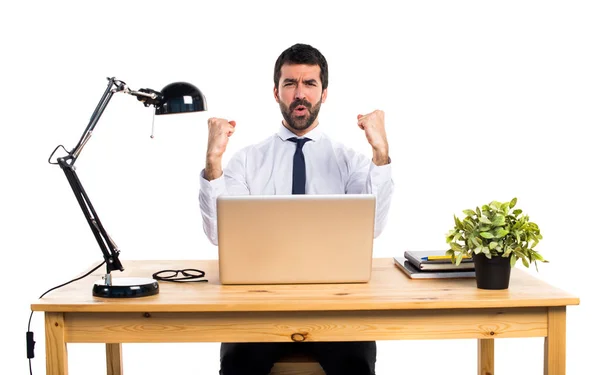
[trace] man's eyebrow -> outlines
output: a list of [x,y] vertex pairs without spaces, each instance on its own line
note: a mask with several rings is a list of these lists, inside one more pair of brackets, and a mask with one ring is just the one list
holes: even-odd
[[[293,78],[285,78],[283,81],[283,83],[298,83],[298,80]],[[305,84],[316,84],[318,80],[314,79],[306,79],[302,81]]]

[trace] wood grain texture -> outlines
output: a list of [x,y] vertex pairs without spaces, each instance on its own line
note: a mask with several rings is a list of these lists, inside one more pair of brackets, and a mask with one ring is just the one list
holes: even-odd
[[68,375],[68,360],[64,326],[64,317],[62,313],[47,312],[45,315],[45,334],[46,356],[46,375]]
[[184,284],[160,282],[160,294],[151,297],[124,299],[105,299],[92,296],[92,284],[103,275],[101,270],[89,277],[54,291],[31,305],[33,311],[80,312],[232,312],[270,311],[391,310],[525,307],[578,305],[579,299],[519,269],[513,269],[510,288],[506,290],[484,290],[476,288],[474,279],[411,280],[395,267],[392,258],[375,258],[373,262],[372,280],[368,283],[356,284],[329,284],[224,286],[219,283],[218,262],[214,260],[146,261],[123,261],[125,269],[124,273],[114,272],[112,277],[150,277],[156,271],[167,269],[197,268],[205,271],[209,282]]
[[122,349],[122,345],[119,343],[106,343],[106,357],[107,371],[107,375],[123,375]]
[[494,375],[494,339],[478,339],[478,375]]
[[265,312],[243,313],[72,313],[66,314],[66,341],[84,343],[115,342],[128,343],[143,342],[289,342],[301,340],[310,341],[402,340],[409,339],[458,339],[462,338],[481,339],[515,337],[542,337],[547,335],[547,310],[543,308],[519,308],[515,309],[484,309],[462,310],[458,309],[430,310],[323,312]]
[[544,375],[566,375],[566,307],[552,307],[548,309],[548,334],[545,340],[544,361]]

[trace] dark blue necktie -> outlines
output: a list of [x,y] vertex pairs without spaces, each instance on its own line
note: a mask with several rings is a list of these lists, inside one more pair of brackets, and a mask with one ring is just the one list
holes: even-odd
[[293,160],[293,171],[292,190],[292,194],[305,194],[306,178],[306,171],[305,160],[304,155],[302,151],[303,145],[311,139],[307,138],[298,138],[293,137],[286,140],[296,142],[296,149]]

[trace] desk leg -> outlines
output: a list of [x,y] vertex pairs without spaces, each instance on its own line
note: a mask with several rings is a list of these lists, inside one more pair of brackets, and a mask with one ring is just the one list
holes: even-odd
[[494,375],[494,339],[478,339],[478,375]]
[[64,334],[64,317],[63,313],[47,312],[45,314],[45,334],[46,356],[46,375],[68,375],[68,362],[67,349]]
[[121,350],[122,348],[120,343],[106,343],[106,357],[107,371],[107,375],[123,375],[122,352]]
[[566,306],[562,306],[558,307],[548,307],[548,333],[545,339],[544,362],[544,375],[566,375]]

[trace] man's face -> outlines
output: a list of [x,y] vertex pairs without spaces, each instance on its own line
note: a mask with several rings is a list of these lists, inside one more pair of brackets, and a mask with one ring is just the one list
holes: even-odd
[[320,67],[317,65],[290,65],[286,64],[281,67],[281,75],[278,87],[274,89],[275,100],[279,103],[282,114],[284,118],[284,125],[295,134],[300,136],[307,133],[318,125],[317,117],[320,109],[321,103],[325,101],[327,94],[327,89],[323,90],[320,78]]

